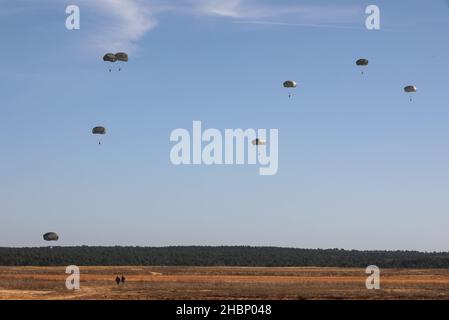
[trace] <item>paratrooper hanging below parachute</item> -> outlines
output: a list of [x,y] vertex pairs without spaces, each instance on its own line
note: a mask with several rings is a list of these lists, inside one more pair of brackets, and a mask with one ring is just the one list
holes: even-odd
[[117,58],[115,54],[111,53],[106,53],[103,57],[103,61],[106,62],[108,62],[108,69],[110,73],[112,70],[112,63],[115,63],[117,60]]
[[[360,67],[361,68],[365,68],[366,67],[368,66],[369,62],[367,59],[361,58],[356,61],[356,65]],[[362,76],[364,73],[363,69],[361,71]]]
[[[105,135],[106,133],[106,128],[105,128],[101,126],[97,126],[92,129],[92,134],[97,135]],[[100,146],[101,144],[101,139],[99,139],[99,141],[98,142]]]
[[[123,63],[126,62],[128,62],[128,54],[123,52],[118,52],[120,53],[116,53],[115,56],[119,64],[120,65]],[[119,66],[118,72],[119,71],[121,71],[121,66]]]
[[[288,80],[284,82],[283,85],[284,88],[291,89],[293,89],[297,87],[297,85],[296,81],[292,80]],[[290,98],[294,95],[293,94],[289,89],[288,95],[289,99]]]
[[413,85],[409,85],[409,86],[404,87],[404,92],[408,93],[410,97],[410,102],[412,102],[412,94],[417,92],[417,87]]

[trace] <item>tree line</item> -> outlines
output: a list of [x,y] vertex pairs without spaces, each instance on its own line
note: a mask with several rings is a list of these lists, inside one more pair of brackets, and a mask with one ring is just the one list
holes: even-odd
[[201,266],[256,266],[279,267],[307,266],[328,267],[366,267],[370,265],[376,265],[382,268],[449,268],[449,252],[388,251],[365,251],[334,249],[309,249],[266,247],[232,246],[211,247],[207,246],[140,247],[97,247],[91,246],[57,247],[0,248],[0,266],[65,266],[69,265],[90,266]]

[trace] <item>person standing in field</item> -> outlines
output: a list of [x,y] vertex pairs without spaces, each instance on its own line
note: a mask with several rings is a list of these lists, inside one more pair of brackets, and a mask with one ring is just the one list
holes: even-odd
[[121,282],[124,284],[126,279],[122,274],[121,278]]
[[116,276],[115,282],[116,280],[117,285],[119,285],[121,280],[119,276]]

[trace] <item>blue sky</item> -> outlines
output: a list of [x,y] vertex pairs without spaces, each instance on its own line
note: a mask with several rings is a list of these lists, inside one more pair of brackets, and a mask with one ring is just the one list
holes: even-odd
[[[449,2],[441,0],[427,1],[266,1],[237,0],[225,1],[51,0],[0,0],[0,44],[2,51],[0,86],[0,246],[43,246],[42,233],[55,230],[60,236],[60,245],[258,245],[318,248],[449,250],[449,133],[448,120],[449,80]],[[205,128],[279,128],[279,170],[276,176],[259,176],[257,166],[173,166],[169,160],[171,130],[178,128],[191,128],[193,120],[201,120]],[[122,72],[109,72],[100,57],[108,51],[129,51],[130,59]],[[365,7],[375,3],[381,8],[381,31],[365,30]],[[73,3],[81,8],[81,30],[69,31],[65,28],[65,7]],[[104,125],[109,131],[100,147],[90,131],[94,125]],[[293,99],[288,99],[281,82],[293,78],[299,83]],[[371,62],[363,77],[354,64],[357,58],[367,57]],[[402,88],[415,83],[419,91],[411,104]]]

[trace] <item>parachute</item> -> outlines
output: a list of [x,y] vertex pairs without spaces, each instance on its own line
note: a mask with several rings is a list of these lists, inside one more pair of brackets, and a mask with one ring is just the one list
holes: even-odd
[[[97,135],[105,135],[106,133],[106,128],[105,128],[101,126],[97,126],[92,129],[92,134]],[[101,139],[99,139],[99,144],[101,144]]]
[[409,86],[404,87],[404,92],[408,93],[410,96],[410,102],[412,102],[412,98],[411,95],[412,93],[416,93],[417,91],[417,87],[413,85],[409,85]]
[[[368,66],[369,62],[367,59],[361,58],[356,61],[356,65],[360,67],[364,67]],[[364,73],[363,69],[361,72],[362,76]]]
[[[125,63],[123,62],[128,62],[128,54],[124,52],[120,52],[116,53],[106,53],[103,57],[103,61],[108,62],[109,64],[108,68],[110,73],[112,70],[112,63],[118,62]],[[119,67],[119,71],[121,71],[121,67]]]
[[127,53],[121,52],[117,53],[116,52],[115,56],[118,61],[128,62],[128,57]]
[[359,59],[356,61],[356,65],[359,66],[367,66],[369,63],[370,62],[366,59],[365,59],[361,58],[363,59]]
[[60,238],[59,237],[56,233],[52,232],[48,232],[43,235],[43,239],[46,241],[56,241]]
[[[283,85],[284,88],[293,89],[297,87],[297,83],[293,80],[288,80],[284,82]],[[290,90],[288,94],[288,95],[290,99],[293,95],[293,94]]]
[[96,128],[95,126],[92,130],[92,134],[104,134],[102,135],[106,134],[106,129],[104,127],[98,126]]
[[266,141],[262,139],[257,138],[253,140],[252,143],[252,144],[257,146],[262,145],[266,145]]
[[295,88],[297,87],[297,83],[295,81],[291,80],[288,80],[284,82],[283,85],[286,88]]
[[112,70],[112,63],[115,63],[117,60],[117,58],[115,54],[111,53],[106,53],[103,57],[103,61],[106,62],[108,62],[108,69],[110,73]]
[[116,62],[117,60],[117,58],[115,54],[111,53],[108,53],[103,56],[103,61],[108,62]]
[[[128,54],[123,52],[118,52],[120,53],[116,53],[115,56],[117,59],[117,60],[120,64],[126,62],[128,62]],[[121,71],[121,67],[120,66],[118,70]]]
[[416,93],[417,91],[417,90],[416,86],[410,85],[411,86],[406,86],[404,89],[405,92],[408,93]]

